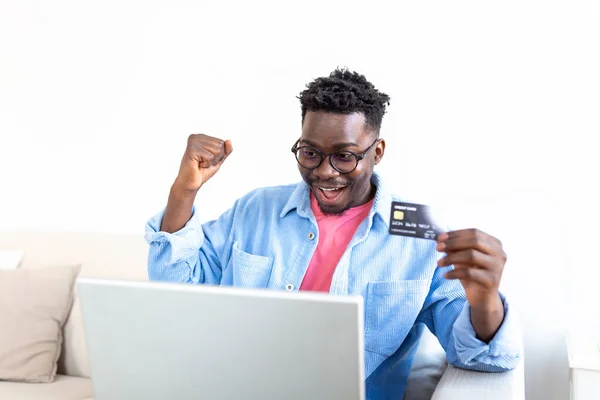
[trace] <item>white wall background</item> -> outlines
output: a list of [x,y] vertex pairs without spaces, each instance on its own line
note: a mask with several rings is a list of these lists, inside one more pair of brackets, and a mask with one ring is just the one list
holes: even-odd
[[290,148],[300,133],[300,110],[296,97],[307,82],[342,65],[362,73],[393,98],[381,132],[389,145],[379,170],[399,193],[446,208],[455,227],[476,226],[502,239],[509,256],[503,283],[525,326],[527,399],[567,399],[568,375],[563,331],[575,323],[595,324],[600,337],[600,299],[595,288],[600,276],[598,258],[598,146],[600,17],[597,3],[574,1],[470,1],[382,2],[318,1],[284,2],[132,1],[0,0],[0,229],[132,232],[142,235],[145,220],[164,206],[189,134],[202,132],[233,140],[234,153],[196,201],[206,219],[218,216],[239,196],[256,187],[297,181],[299,177]]

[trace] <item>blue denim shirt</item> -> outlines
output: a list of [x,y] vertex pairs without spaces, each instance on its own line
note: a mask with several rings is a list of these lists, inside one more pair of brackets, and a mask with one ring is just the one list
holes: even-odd
[[[435,264],[442,255],[435,250],[435,241],[388,234],[391,202],[403,200],[389,194],[378,174],[373,174],[372,181],[378,189],[369,215],[360,225],[334,271],[330,292],[334,295],[362,295],[365,301],[365,368],[367,399],[402,398],[421,333],[425,325],[435,335],[446,352],[448,362],[462,368],[493,372],[509,370],[517,365],[521,352],[521,336],[505,297],[501,295],[505,309],[505,320],[489,344],[478,340],[470,321],[470,308],[460,281],[446,279],[442,276],[450,267],[440,268]],[[299,184],[258,189],[237,200],[232,207],[216,220],[201,224],[194,215],[181,230],[172,234],[159,231],[164,210],[148,221],[145,237],[150,246],[148,264],[149,278],[153,280],[198,284],[204,283],[279,290],[298,290],[318,242],[319,236],[317,223],[310,206],[309,187],[303,181]]]

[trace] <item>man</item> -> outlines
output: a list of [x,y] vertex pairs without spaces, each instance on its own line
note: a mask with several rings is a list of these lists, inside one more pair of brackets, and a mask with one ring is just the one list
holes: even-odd
[[232,143],[205,135],[191,135],[165,210],[148,221],[146,238],[149,244],[149,277],[154,280],[228,285],[286,290],[307,290],[328,292],[334,295],[359,294],[365,297],[365,357],[367,398],[403,398],[408,375],[421,333],[426,325],[435,334],[444,348],[449,362],[463,368],[494,372],[514,369],[520,357],[520,340],[506,300],[498,291],[506,256],[499,240],[476,229],[444,232],[435,241],[389,234],[389,219],[392,201],[402,200],[391,195],[373,168],[384,157],[385,143],[378,135],[389,96],[380,92],[362,75],[338,69],[326,77],[315,79],[299,96],[302,112],[302,134],[292,148],[303,182],[293,185],[257,189],[235,202],[232,208],[215,220],[201,225],[194,217],[194,199],[199,189],[216,173],[232,151]]

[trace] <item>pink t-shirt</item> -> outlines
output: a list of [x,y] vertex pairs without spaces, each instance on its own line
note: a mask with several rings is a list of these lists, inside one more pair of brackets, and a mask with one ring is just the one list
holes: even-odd
[[373,200],[368,202],[363,205],[351,208],[347,210],[341,215],[325,215],[321,210],[315,197],[311,191],[311,208],[316,218],[319,230],[319,235],[318,244],[301,285],[299,290],[329,292],[333,275],[338,262],[343,254],[361,222],[367,217],[371,208]]

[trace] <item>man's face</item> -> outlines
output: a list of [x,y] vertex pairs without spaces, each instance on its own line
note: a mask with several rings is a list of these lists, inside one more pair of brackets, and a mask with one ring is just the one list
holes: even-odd
[[[333,168],[330,161],[330,157],[325,157],[320,165],[314,169],[308,169],[298,165],[299,170],[304,180],[312,190],[323,212],[329,214],[340,214],[352,207],[364,204],[372,198],[372,189],[370,181],[374,166],[379,163],[384,154],[385,142],[381,140],[366,153],[364,158],[358,162],[356,169],[349,173],[342,173]],[[325,153],[340,151],[348,151],[357,154],[362,154],[377,138],[376,133],[366,125],[365,116],[361,113],[347,114],[340,114],[308,111],[305,116],[299,146],[309,145]]]

